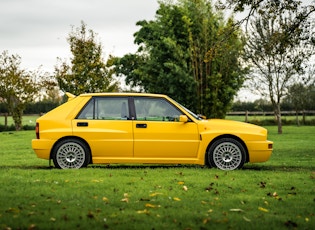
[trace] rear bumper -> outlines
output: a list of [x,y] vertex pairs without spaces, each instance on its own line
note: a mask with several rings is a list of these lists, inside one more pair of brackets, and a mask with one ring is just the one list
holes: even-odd
[[32,142],[32,147],[38,158],[46,159],[49,160],[50,158],[50,153],[53,146],[54,142],[53,140],[41,139],[33,139]]
[[273,142],[271,141],[253,141],[248,143],[247,142],[247,146],[249,154],[249,162],[253,163],[258,162],[263,162],[268,161],[271,156],[273,149]]

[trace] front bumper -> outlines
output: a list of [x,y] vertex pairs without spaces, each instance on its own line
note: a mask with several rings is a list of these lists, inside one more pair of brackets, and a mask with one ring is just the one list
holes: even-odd
[[273,142],[271,141],[252,141],[248,143],[247,142],[247,146],[249,155],[249,161],[250,163],[263,162],[268,161],[271,156],[273,149]]

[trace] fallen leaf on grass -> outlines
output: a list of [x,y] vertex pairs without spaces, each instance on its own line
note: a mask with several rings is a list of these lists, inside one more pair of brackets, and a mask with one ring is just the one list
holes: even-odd
[[203,220],[203,224],[204,224],[208,223],[211,219],[212,218],[206,218]]
[[153,193],[148,196],[153,197],[158,195],[162,195],[162,193]]
[[16,208],[10,208],[5,211],[8,213],[19,213],[20,211],[20,209]]
[[258,207],[258,211],[259,210],[263,212],[269,212],[269,210],[262,207]]
[[151,208],[155,208],[160,207],[160,205],[156,205],[148,203],[147,204],[146,202],[145,207]]
[[181,201],[181,199],[177,197],[174,197],[173,200],[176,201]]
[[266,182],[260,182],[259,185],[260,188],[265,188],[266,186]]
[[129,201],[129,199],[128,198],[125,198],[121,199],[121,202],[125,202],[128,203]]
[[290,227],[297,228],[298,226],[296,223],[290,220],[286,222],[285,221],[285,225],[288,227]]
[[231,212],[244,212],[244,210],[240,209],[230,209]]
[[107,201],[109,201],[107,197],[103,197],[102,200],[107,203],[109,202]]
[[181,181],[178,182],[179,185],[182,185],[186,182]]
[[137,211],[138,214],[149,214],[150,212],[146,209],[142,210]]
[[244,216],[243,215],[243,219],[248,222],[250,222],[252,221],[248,218]]

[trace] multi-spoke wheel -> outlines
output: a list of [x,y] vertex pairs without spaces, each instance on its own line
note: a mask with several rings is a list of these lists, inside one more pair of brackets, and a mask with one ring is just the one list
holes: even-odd
[[54,148],[52,153],[52,157],[54,164],[57,168],[65,169],[76,168],[86,167],[88,165],[90,157],[90,153],[89,149],[86,145],[86,144],[79,140],[75,139],[65,139],[57,144]]
[[232,138],[223,138],[214,142],[209,149],[207,155],[208,159],[208,163],[209,163],[211,167],[216,167],[223,170],[232,170],[242,168],[246,160],[246,152],[244,148],[240,142]]

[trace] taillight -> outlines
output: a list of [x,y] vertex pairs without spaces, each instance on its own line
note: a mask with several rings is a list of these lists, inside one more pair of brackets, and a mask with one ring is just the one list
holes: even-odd
[[36,123],[36,129],[35,127],[36,134],[36,138],[39,139],[40,139],[39,128],[39,123]]

